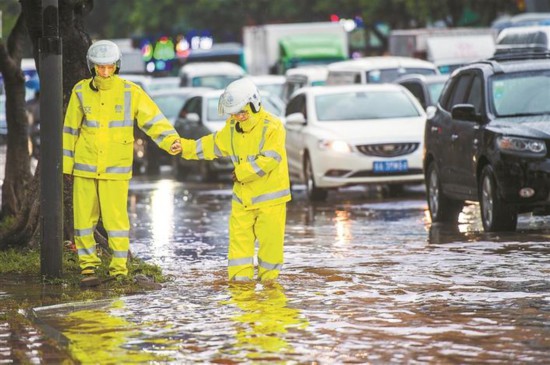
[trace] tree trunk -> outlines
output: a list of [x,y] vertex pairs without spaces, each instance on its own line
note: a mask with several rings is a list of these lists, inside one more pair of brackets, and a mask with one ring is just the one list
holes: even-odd
[[6,93],[6,115],[8,130],[5,176],[2,188],[2,201],[0,217],[15,216],[23,207],[26,202],[25,198],[27,186],[32,176],[30,169],[30,157],[28,151],[28,123],[25,108],[25,79],[21,69],[21,63],[22,45],[27,34],[24,22],[23,13],[21,13],[9,37],[7,46],[0,42],[0,70],[3,74]]
[[[40,222],[40,175],[41,165],[39,160],[35,174],[31,181],[30,164],[27,147],[28,131],[23,142],[21,137],[13,142],[13,148],[8,141],[8,149],[6,160],[6,174],[3,188],[2,205],[6,202],[16,199],[20,203],[13,211],[9,211],[10,215],[17,217],[12,224],[0,231],[0,249],[10,246],[28,245],[33,246],[39,244]],[[93,7],[93,0],[59,0],[59,22],[63,51],[63,109],[66,109],[73,86],[81,79],[89,76],[85,56],[91,41],[84,29],[84,18]],[[18,23],[24,28],[22,21],[23,17],[32,42],[34,57],[39,70],[39,63],[38,42],[42,35],[42,16],[41,0],[21,0],[22,10]],[[64,239],[72,239],[73,235],[72,204],[72,179],[64,179]],[[18,166],[19,169],[27,171],[28,175],[27,180],[22,180],[19,170],[15,172],[8,171],[8,164],[23,164],[12,161],[13,157],[11,150],[19,151],[24,146],[28,166]],[[22,196],[16,198],[5,182],[12,178],[18,185],[25,181]],[[24,84],[21,80],[21,91],[17,94],[13,93],[12,99],[20,106],[16,109],[24,113]],[[0,67],[9,60],[7,52],[3,55],[0,49]],[[9,141],[12,140],[12,130],[9,129]],[[16,43],[21,44],[22,40],[20,35]],[[6,95],[11,95],[6,86]],[[9,212],[2,207],[3,214]],[[17,64],[20,65],[20,55]],[[15,26],[10,39],[15,31]],[[8,129],[10,127],[8,118]]]

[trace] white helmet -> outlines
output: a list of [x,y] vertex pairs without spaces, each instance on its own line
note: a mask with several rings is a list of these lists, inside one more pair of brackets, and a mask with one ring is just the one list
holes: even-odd
[[99,40],[101,41],[94,42],[89,48],[86,56],[87,60],[88,67],[91,73],[95,76],[95,65],[106,65],[115,64],[116,68],[115,72],[116,74],[120,70],[121,58],[121,52],[118,46],[114,43],[110,41],[106,40]]
[[243,109],[249,102],[251,105],[251,110],[256,113],[260,110],[261,103],[260,94],[255,84],[250,79],[245,77],[232,82],[226,88],[219,99],[218,108],[219,115],[236,113]]

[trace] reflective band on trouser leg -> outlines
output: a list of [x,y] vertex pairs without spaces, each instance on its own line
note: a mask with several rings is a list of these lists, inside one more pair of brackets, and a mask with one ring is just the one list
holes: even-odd
[[286,203],[270,206],[271,207],[260,208],[258,217],[255,227],[255,231],[259,242],[258,261],[259,265],[258,270],[258,278],[262,281],[276,279],[283,265],[283,260],[284,240],[286,216]]
[[129,221],[127,209],[127,201],[129,184],[129,180],[103,180],[99,182],[99,190],[101,213],[103,224],[108,235],[108,240],[109,246],[113,251],[109,271],[111,276],[124,275],[128,275],[127,261],[129,246]]
[[228,261],[228,276],[229,280],[240,281],[244,281],[253,280],[254,272],[253,258],[254,254],[255,238],[253,227],[255,219],[254,211],[247,211],[242,208],[242,205],[233,200],[232,209],[229,222],[229,238]]
[[96,244],[93,233],[98,221],[99,215],[99,210],[97,188],[97,180],[75,176],[73,181],[73,210],[75,242],[78,254],[80,268],[100,266],[101,262],[96,253]]

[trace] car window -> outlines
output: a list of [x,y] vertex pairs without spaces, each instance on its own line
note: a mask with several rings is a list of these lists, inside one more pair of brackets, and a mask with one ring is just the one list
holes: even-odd
[[228,115],[223,114],[219,116],[218,109],[219,97],[209,97],[206,101],[206,106],[207,112],[206,110],[207,115],[206,119],[209,121],[224,121],[227,119]]
[[490,98],[491,104],[495,114],[502,117],[508,116],[525,115],[550,114],[550,75],[550,71],[543,71],[539,70],[535,72],[522,72],[494,75],[490,80],[488,93]]
[[472,83],[467,101],[467,104],[472,104],[475,108],[477,114],[481,113],[482,109],[483,101],[482,84],[482,80],[480,76],[475,76]]
[[405,82],[401,83],[401,85],[408,89],[419,101],[421,105],[425,105],[427,103],[426,102],[423,89],[420,83],[414,82],[410,81],[412,82]]
[[428,89],[428,92],[430,96],[430,100],[431,100],[433,105],[435,105],[439,99],[441,95],[445,83],[444,81],[442,82],[435,82],[427,85]]
[[201,118],[202,114],[201,109],[200,97],[193,97],[188,100],[183,107],[182,111],[180,113],[180,117],[186,118],[185,117],[186,115],[190,113],[197,113]]
[[318,121],[376,119],[399,118],[416,117],[420,115],[412,99],[411,95],[399,90],[397,91],[387,91],[369,92],[359,91],[317,95],[314,102]]
[[433,75],[437,73],[434,69],[416,68],[394,68],[392,69],[373,70],[366,73],[367,83],[389,83],[393,82],[400,77],[406,75],[410,74]]
[[451,109],[455,105],[465,103],[467,91],[468,92],[468,88],[470,84],[472,76],[469,74],[464,74],[459,77],[457,81],[455,82],[449,102],[450,102],[449,109]]
[[177,116],[186,99],[184,95],[160,95],[153,98],[153,99],[160,109],[164,115],[168,118],[173,118]]
[[242,77],[241,76],[227,75],[208,75],[210,76],[194,77],[192,80],[192,87],[208,87],[216,89],[224,89],[228,84]]
[[306,111],[305,95],[301,94],[302,95],[298,95],[289,101],[286,108],[285,115],[286,116],[287,116],[294,113],[303,113],[306,118],[307,118]]

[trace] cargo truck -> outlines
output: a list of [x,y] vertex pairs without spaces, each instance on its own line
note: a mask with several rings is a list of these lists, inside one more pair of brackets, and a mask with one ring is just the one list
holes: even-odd
[[247,26],[243,28],[243,43],[246,68],[251,75],[274,74],[283,74],[290,68],[316,64],[325,64],[348,59],[348,36],[342,24],[335,22],[313,22],[310,23],[267,24],[256,26]]

